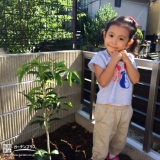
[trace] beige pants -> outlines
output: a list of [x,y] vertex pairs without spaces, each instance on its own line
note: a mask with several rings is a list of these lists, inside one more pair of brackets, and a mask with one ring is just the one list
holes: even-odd
[[123,149],[125,145],[129,126],[130,122],[133,112],[133,110],[131,106],[115,106],[111,105],[97,104],[95,108],[95,122],[93,134],[93,140],[92,159],[95,160],[103,160],[107,157],[108,152],[114,155],[118,155]]

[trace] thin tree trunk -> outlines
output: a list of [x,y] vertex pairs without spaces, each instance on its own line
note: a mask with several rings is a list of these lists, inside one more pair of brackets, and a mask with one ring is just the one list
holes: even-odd
[[[46,128],[46,132],[47,142],[47,146],[48,154],[50,154],[50,140],[49,135],[48,128]],[[48,158],[51,160],[51,156]]]

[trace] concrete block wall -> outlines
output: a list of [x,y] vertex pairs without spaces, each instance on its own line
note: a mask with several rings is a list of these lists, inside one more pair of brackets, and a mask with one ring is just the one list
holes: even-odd
[[[0,57],[0,150],[2,150],[3,144],[18,144],[30,139],[30,138],[39,136],[45,133],[38,125],[29,125],[29,123],[33,121],[37,115],[41,115],[41,111],[35,112],[29,115],[28,107],[26,106],[27,102],[26,98],[22,94],[18,93],[24,90],[27,92],[33,87],[37,86],[39,84],[32,81],[36,78],[31,75],[25,75],[21,83],[18,82],[18,77],[16,77],[16,74],[18,67],[27,62],[28,62],[40,54],[40,61],[46,61],[50,59],[58,59],[55,61],[65,61],[66,66],[71,69],[75,69],[81,76],[82,70],[82,55],[81,51],[74,51],[66,51],[46,52],[42,53],[22,54],[1,54]],[[69,97],[65,101],[71,101],[73,105],[73,109],[69,109],[69,111],[63,111],[59,112],[56,116],[63,119],[62,120],[51,123],[50,133],[51,132],[58,128],[62,125],[68,122],[74,122],[74,114],[77,110],[81,108],[80,100],[81,98],[81,86],[74,83],[71,88],[65,81],[63,85],[60,90],[60,95]],[[53,87],[58,88],[54,85]]]

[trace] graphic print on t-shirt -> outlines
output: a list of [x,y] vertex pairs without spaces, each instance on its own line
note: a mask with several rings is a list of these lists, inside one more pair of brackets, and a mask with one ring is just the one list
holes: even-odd
[[121,69],[121,66],[119,66],[117,65],[114,71],[112,79],[114,82],[119,82],[121,78],[121,71],[120,73]]
[[126,73],[126,65],[124,65],[124,69],[122,72],[122,67],[118,65],[117,65],[115,69],[112,77],[112,81],[116,82],[120,82],[119,83],[122,88],[126,88],[126,89],[130,87],[130,85],[128,77]]

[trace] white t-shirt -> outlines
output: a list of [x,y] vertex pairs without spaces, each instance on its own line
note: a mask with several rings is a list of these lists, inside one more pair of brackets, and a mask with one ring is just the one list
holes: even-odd
[[[132,92],[133,86],[129,78],[126,70],[126,66],[124,62],[123,61],[119,61],[116,67],[112,78],[106,87],[101,87],[98,83],[99,89],[99,93],[98,91],[96,103],[101,104],[110,104],[119,106],[130,105],[131,105],[132,96]],[[90,61],[88,65],[89,69],[94,72],[94,64],[98,65],[99,66],[103,69],[105,69],[108,64],[109,63],[111,58],[110,57],[106,50],[105,50],[97,53]],[[127,53],[128,56],[131,61],[131,62],[135,68],[137,68],[134,60],[134,56],[130,53]]]

